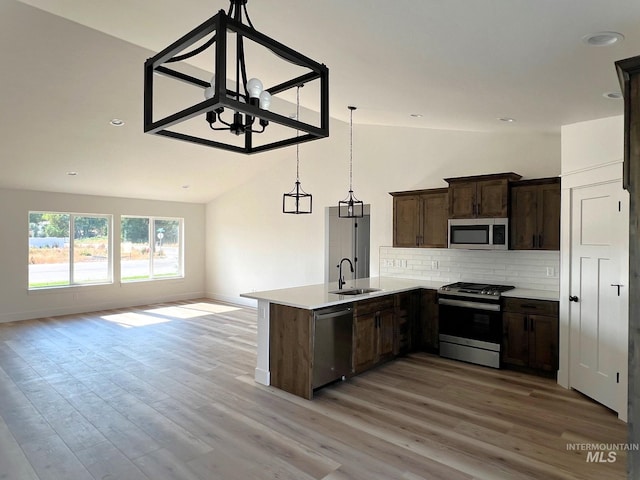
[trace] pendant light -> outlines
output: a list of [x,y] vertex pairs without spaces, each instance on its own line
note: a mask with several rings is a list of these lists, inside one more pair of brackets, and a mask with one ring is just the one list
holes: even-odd
[[[312,214],[312,195],[306,192],[302,189],[299,177],[299,143],[296,143],[296,180],[294,188],[288,193],[283,194],[283,213],[290,214]],[[297,85],[296,121],[299,121],[300,117],[300,88],[305,85]],[[299,135],[299,131],[297,131],[296,137]]]
[[[329,87],[327,67],[254,29],[247,11],[248,0],[229,0],[228,12],[222,10],[145,62],[144,73],[144,132],[244,154],[252,154],[327,137],[329,133]],[[271,109],[271,97],[285,99],[289,90],[300,84],[312,82],[317,85],[319,112],[318,121],[313,124],[302,123]],[[193,103],[182,107],[166,116],[162,114],[172,103],[172,84],[187,86],[193,93]],[[201,54],[202,61],[211,64],[212,77],[194,76],[185,72],[191,59]],[[268,86],[252,75],[270,80]],[[259,65],[268,65],[269,72],[261,71]],[[200,129],[195,122],[201,122],[207,127]],[[256,63],[257,55],[264,57],[262,62]],[[293,136],[293,130],[300,131],[301,135]],[[164,76],[164,80],[158,83],[157,76]],[[269,128],[271,124],[277,124],[276,128]],[[292,79],[289,74],[295,71],[295,75]],[[256,52],[245,56],[245,52]],[[260,135],[268,130],[272,133]]]
[[349,191],[346,199],[338,202],[338,214],[339,218],[360,218],[364,216],[363,202],[355,197],[352,186],[353,166],[353,112],[357,108],[354,106],[349,106],[350,112],[350,150],[349,173]]

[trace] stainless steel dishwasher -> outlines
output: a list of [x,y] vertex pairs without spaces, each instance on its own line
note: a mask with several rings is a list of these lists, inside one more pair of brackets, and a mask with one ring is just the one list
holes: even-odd
[[313,373],[312,388],[318,388],[352,373],[352,347],[353,325],[353,311],[352,304],[348,304],[316,310],[314,312],[313,352]]

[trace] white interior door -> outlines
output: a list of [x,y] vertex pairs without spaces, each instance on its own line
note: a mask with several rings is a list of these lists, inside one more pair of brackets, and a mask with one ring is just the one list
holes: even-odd
[[628,254],[628,199],[621,187],[620,181],[571,189],[571,234],[570,363],[569,380],[571,386],[617,412],[621,412],[626,404],[627,340],[628,318],[627,264]]

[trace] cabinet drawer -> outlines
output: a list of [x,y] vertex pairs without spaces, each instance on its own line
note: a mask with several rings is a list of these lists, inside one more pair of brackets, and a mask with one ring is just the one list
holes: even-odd
[[383,310],[390,309],[394,308],[394,295],[390,295],[381,298],[377,298],[369,300],[364,300],[356,302],[354,308],[354,316],[371,314]]
[[504,311],[508,312],[537,314],[554,316],[558,315],[558,301],[535,300],[522,298],[514,298],[506,297],[504,300]]

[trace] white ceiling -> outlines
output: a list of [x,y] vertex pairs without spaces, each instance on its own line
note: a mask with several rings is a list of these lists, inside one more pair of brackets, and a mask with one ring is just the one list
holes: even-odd
[[[613,61],[640,54],[640,1],[630,0],[249,0],[247,8],[256,29],[330,67],[330,109],[332,118],[348,122],[348,104],[358,105],[355,123],[478,131],[531,131],[558,132],[561,125],[622,113],[622,101],[604,98],[602,93],[619,90]],[[0,81],[0,139],[2,164],[1,187],[199,202],[205,202],[279,162],[282,155],[269,153],[243,156],[142,133],[142,73],[145,60],[229,4],[227,0],[117,0],[0,0],[0,55],[3,60]],[[622,43],[609,47],[588,47],[581,37],[598,31],[617,31],[626,37]],[[125,119],[126,126],[116,129],[107,124],[114,117]],[[498,117],[515,117],[516,122],[508,124],[498,121]],[[194,66],[210,70],[208,65],[196,62]],[[66,176],[67,171],[78,171],[77,177]]]

